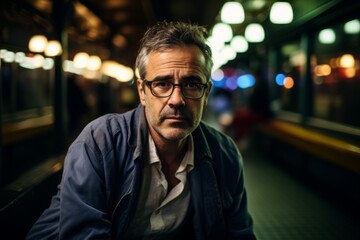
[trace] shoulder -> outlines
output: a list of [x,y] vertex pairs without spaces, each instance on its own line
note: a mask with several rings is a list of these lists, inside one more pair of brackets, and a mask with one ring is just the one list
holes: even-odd
[[87,124],[72,144],[72,145],[83,144],[87,145],[94,149],[98,149],[102,151],[107,151],[106,149],[110,147],[109,151],[113,144],[120,141],[124,144],[132,128],[131,126],[136,114],[136,109],[120,114],[116,113],[112,113],[104,115],[93,120]]
[[121,128],[128,125],[131,120],[135,114],[135,109],[121,114],[115,113],[110,113],[97,118],[89,123],[84,129],[86,132],[86,130],[94,132],[94,130],[104,131],[104,130],[112,132],[116,132],[117,131]]
[[121,114],[115,113],[110,113],[97,118],[92,121],[86,125],[81,134],[90,134],[95,136],[99,134],[108,134],[112,135],[117,133],[125,128],[129,128],[131,120],[135,114],[135,109]]
[[199,126],[200,126],[201,130],[202,131],[211,151],[214,152],[221,150],[226,152],[230,154],[238,155],[239,153],[237,146],[232,138],[224,133],[218,129],[202,121]]

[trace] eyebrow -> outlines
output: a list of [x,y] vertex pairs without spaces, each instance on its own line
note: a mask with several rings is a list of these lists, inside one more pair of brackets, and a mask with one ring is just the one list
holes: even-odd
[[196,80],[198,82],[202,82],[202,78],[200,76],[196,75],[188,75],[190,76],[185,76],[181,78],[181,80],[188,81],[192,81]]
[[150,81],[168,81],[172,80],[172,76],[156,76],[155,78]]
[[[187,81],[187,82],[196,80],[198,82],[202,82],[202,78],[200,76],[196,75],[186,75],[188,76],[184,76],[180,78],[180,81]],[[151,80],[152,81],[170,81],[174,78],[171,76],[158,76]]]

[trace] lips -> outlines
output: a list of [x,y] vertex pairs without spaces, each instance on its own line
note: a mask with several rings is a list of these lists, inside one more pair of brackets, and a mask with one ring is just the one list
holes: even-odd
[[172,116],[168,117],[168,116],[163,119],[171,120],[184,121],[186,121],[186,118],[181,116]]
[[162,118],[164,119],[162,120],[174,123],[183,123],[187,122],[187,118],[183,116],[166,116]]

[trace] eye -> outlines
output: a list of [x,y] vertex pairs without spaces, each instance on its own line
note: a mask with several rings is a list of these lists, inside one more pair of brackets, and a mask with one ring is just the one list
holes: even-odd
[[171,88],[172,84],[166,81],[154,81],[152,84],[153,87],[156,88]]
[[188,82],[184,84],[183,87],[187,89],[199,89],[203,86],[201,84],[194,82]]

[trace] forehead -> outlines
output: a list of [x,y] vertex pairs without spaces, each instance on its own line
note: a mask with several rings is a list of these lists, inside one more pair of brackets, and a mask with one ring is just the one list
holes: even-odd
[[148,75],[156,76],[157,75],[180,74],[204,74],[205,68],[205,59],[202,53],[198,47],[193,45],[188,46],[179,46],[174,48],[158,51],[151,52],[148,56],[148,62],[147,71]]

